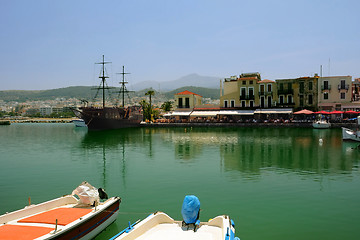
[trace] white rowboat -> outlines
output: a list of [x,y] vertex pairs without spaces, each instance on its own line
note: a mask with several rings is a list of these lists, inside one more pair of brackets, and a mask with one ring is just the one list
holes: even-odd
[[[98,195],[94,192],[87,197],[78,190],[76,193],[79,199],[72,195],[68,195],[35,205],[30,205],[22,209],[2,215],[0,217],[0,239],[3,240],[17,239],[26,240],[34,239],[38,240],[57,239],[81,239],[83,240],[92,239],[109,225],[116,220],[118,213],[121,199],[117,197],[113,197],[101,203]],[[90,189],[90,184],[85,182],[72,192],[73,193],[81,187],[86,190]]]
[[200,222],[199,226],[194,230],[195,225],[183,226],[183,221],[176,221],[163,212],[155,212],[143,220],[130,226],[109,240],[166,240],[170,239],[175,240],[183,240],[187,239],[196,240],[207,240],[212,239],[214,240],[239,239],[234,237],[235,231],[234,224],[232,224],[232,220],[226,215],[216,217],[206,222]]

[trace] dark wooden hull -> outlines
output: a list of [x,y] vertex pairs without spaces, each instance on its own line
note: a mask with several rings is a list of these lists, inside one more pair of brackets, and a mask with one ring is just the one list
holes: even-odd
[[97,117],[90,117],[88,118],[84,117],[85,122],[88,128],[88,129],[95,130],[117,129],[124,128],[140,127],[140,121],[138,120],[124,119],[112,119]]
[[118,129],[124,128],[141,127],[140,123],[142,118],[141,110],[139,107],[119,108],[103,108],[85,107],[80,109],[81,110],[77,112],[81,114],[80,118],[84,120],[89,130],[95,130]]

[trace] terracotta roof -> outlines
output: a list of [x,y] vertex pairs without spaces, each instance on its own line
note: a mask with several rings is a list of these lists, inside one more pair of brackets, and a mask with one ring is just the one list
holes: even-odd
[[240,78],[236,79],[241,81],[242,80],[260,80],[256,77],[242,77],[244,78]]
[[275,83],[275,81],[267,79],[265,79],[261,81],[258,82],[261,83]]
[[197,95],[201,97],[203,97],[195,93],[191,92],[187,90],[184,91],[179,93],[174,94],[177,95]]

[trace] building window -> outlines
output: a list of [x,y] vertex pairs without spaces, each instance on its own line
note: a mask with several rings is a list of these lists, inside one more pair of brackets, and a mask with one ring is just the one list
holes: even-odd
[[341,89],[345,89],[345,80],[341,80],[341,87],[340,85]]
[[288,90],[291,90],[292,88],[292,83],[289,82],[288,85]]
[[284,96],[279,96],[279,104],[284,104]]
[[323,96],[324,100],[327,100],[328,98],[329,97],[327,92],[325,92]]
[[299,82],[299,91],[300,93],[304,93],[304,82]]
[[228,100],[224,100],[224,107],[227,108],[228,106]]
[[252,85],[253,83],[252,79],[249,84]]
[[345,97],[345,92],[342,92],[340,95],[341,100],[342,99],[345,99],[346,95]]
[[289,104],[293,103],[292,102],[292,95],[288,95],[287,102]]
[[265,108],[265,98],[266,97],[262,96],[260,98],[260,108]]
[[246,93],[246,88],[244,87],[242,87],[240,92],[242,93],[239,95],[245,97]]
[[190,99],[189,98],[185,98],[185,108],[190,108]]
[[299,100],[300,106],[303,107],[304,105],[304,95],[300,95]]
[[272,92],[272,84],[268,84],[267,86],[267,90],[268,92]]
[[242,81],[242,85],[246,85],[246,81]]
[[183,108],[183,100],[184,99],[180,98],[178,100],[179,104],[178,105],[179,108]]
[[249,106],[250,108],[254,107],[254,101],[249,101]]
[[250,87],[252,88],[249,88],[249,96],[251,99],[254,95],[254,88]]
[[308,95],[308,104],[311,105],[313,104],[313,95]]
[[283,91],[284,88],[283,83],[280,83],[279,90],[282,91]]
[[246,107],[246,101],[241,101],[241,105],[243,108]]
[[267,100],[268,108],[271,108],[272,106],[272,97],[270,96],[269,95]]
[[230,105],[233,109],[235,106],[235,100],[231,100],[230,103]]
[[[329,86],[328,81],[324,81],[324,90],[329,90]],[[324,97],[324,99],[325,99],[325,98]]]
[[313,82],[309,82],[308,87],[309,85],[309,91],[312,91],[313,89]]

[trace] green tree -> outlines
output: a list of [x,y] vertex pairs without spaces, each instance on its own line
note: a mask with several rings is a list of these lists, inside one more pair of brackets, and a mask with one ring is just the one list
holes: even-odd
[[151,111],[150,104],[144,99],[139,102],[139,103],[143,110],[143,120],[150,120],[151,118]]
[[149,95],[149,96],[150,108],[152,104],[152,96],[155,95],[155,91],[153,90],[148,90],[145,94],[145,95]]
[[172,107],[172,101],[168,101],[164,102],[161,106],[161,110],[162,109],[166,112],[170,111]]

